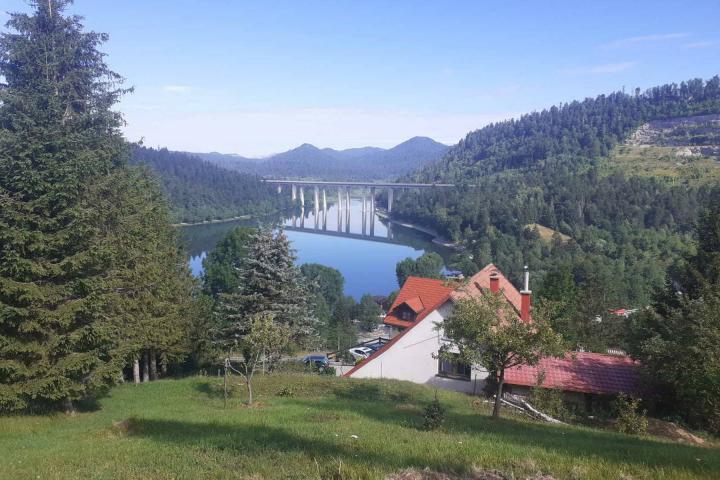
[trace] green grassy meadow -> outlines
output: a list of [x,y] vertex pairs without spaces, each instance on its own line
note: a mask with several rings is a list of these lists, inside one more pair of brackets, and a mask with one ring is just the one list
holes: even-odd
[[615,148],[610,155],[608,164],[612,170],[619,169],[629,175],[662,178],[674,183],[695,185],[713,183],[720,179],[720,163],[717,159],[706,157],[678,157],[676,154],[678,147],[620,145]]
[[225,410],[221,378],[205,377],[161,381],[142,385],[124,385],[115,389],[91,411],[70,415],[0,417],[0,479],[186,479],[203,478],[278,479],[377,479],[411,466],[461,473],[474,467],[498,469],[517,478],[540,472],[562,479],[720,479],[720,451],[715,448],[696,447],[578,427],[548,426],[508,414],[498,422],[489,418],[489,407],[476,398],[450,392],[437,392],[447,411],[445,427],[435,432],[421,431],[423,407],[434,397],[432,388],[396,381],[365,381],[306,375],[271,375],[257,379],[258,406],[249,409],[243,405],[244,389],[236,376],[232,381],[235,392]]

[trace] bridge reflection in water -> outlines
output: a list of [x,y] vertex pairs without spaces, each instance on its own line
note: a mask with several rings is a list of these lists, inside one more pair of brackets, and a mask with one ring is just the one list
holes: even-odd
[[396,243],[391,222],[382,223],[376,212],[374,205],[370,203],[366,197],[358,199],[351,199],[348,195],[340,199],[342,206],[340,202],[330,205],[326,203],[315,203],[313,209],[308,211],[302,209],[285,222],[284,226],[285,230],[321,234],[331,236],[374,241],[385,243]]

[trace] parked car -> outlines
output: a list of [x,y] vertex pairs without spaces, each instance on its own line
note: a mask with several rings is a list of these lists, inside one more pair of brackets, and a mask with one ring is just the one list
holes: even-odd
[[372,348],[364,347],[355,347],[349,349],[350,354],[352,354],[356,361],[358,361],[369,357],[373,352]]
[[318,369],[326,369],[329,365],[329,359],[324,355],[308,355],[303,358],[303,363],[307,366],[313,366]]

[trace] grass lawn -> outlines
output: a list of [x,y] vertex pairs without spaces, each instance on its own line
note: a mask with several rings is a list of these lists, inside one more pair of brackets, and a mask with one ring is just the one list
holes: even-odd
[[[244,390],[233,377],[236,390],[228,408],[224,410],[221,379],[204,377],[162,381],[137,386],[128,384],[115,389],[94,410],[69,417],[63,415],[8,417],[0,418],[0,479],[70,478],[125,479],[215,478],[376,479],[410,466],[461,473],[475,467],[495,468],[518,477],[543,471],[560,479],[720,479],[720,449],[696,447],[581,428],[544,425],[512,416],[494,422],[489,416],[489,408],[471,397],[450,392],[439,392],[440,401],[448,408],[445,425],[441,431],[427,432],[420,430],[424,405],[432,399],[433,389],[403,382],[353,380],[304,375],[276,375],[257,378],[258,407],[243,407]],[[119,427],[112,423],[130,419]]]

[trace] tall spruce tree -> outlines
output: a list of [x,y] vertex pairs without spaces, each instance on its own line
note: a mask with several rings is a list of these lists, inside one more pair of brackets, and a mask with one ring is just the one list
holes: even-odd
[[237,340],[248,334],[248,320],[255,315],[270,315],[274,322],[285,325],[296,343],[306,344],[315,340],[317,322],[311,311],[309,300],[310,295],[300,270],[294,263],[295,259],[288,239],[282,231],[275,233],[268,229],[262,229],[250,235],[249,240],[250,246],[246,256],[235,265],[239,272],[239,285],[232,293],[220,294],[218,304],[218,310],[221,326],[219,338],[226,348],[231,349]]
[[112,267],[107,273],[106,284],[109,323],[113,341],[112,356],[118,368],[122,368],[128,361],[132,361],[135,381],[139,381],[141,364],[144,379],[153,380],[158,377],[158,370],[166,370],[168,363],[182,359],[191,351],[191,313],[197,308],[193,304],[199,293],[199,285],[192,277],[186,261],[186,255],[178,245],[176,231],[170,226],[169,211],[158,184],[145,168],[122,168],[92,187],[90,196],[97,216],[97,223],[105,234],[97,239],[107,244],[113,255]]
[[95,221],[97,212],[87,203],[89,187],[123,165],[126,148],[120,132],[122,116],[110,109],[126,91],[121,86],[122,78],[108,68],[98,47],[107,40],[107,35],[84,31],[79,17],[63,15],[69,0],[34,0],[32,14],[12,13],[7,25],[9,32],[0,35],[0,73],[6,81],[0,90],[0,410],[8,411],[57,405],[72,409],[72,401],[84,397],[118,378],[109,351],[113,333],[104,320],[107,298],[106,275],[114,257],[111,245],[98,239],[104,234]]

